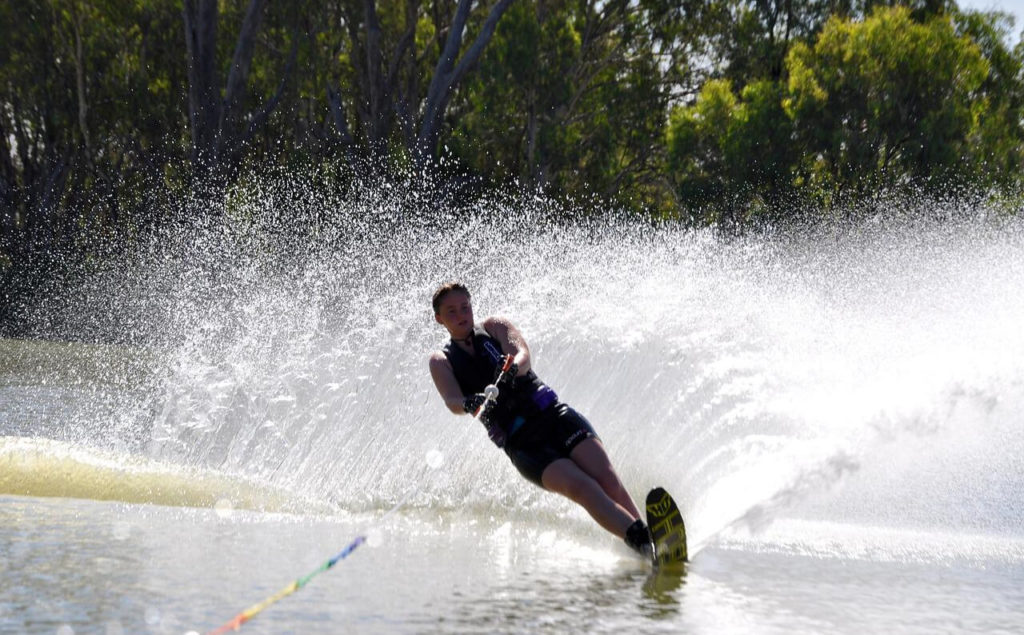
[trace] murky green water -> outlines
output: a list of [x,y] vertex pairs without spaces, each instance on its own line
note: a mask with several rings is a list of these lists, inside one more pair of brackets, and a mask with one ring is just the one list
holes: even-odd
[[796,554],[784,546],[809,534],[871,537],[871,530],[847,526],[843,535],[824,525],[798,522],[768,538],[727,541],[699,552],[684,576],[653,576],[649,567],[575,517],[567,523],[539,523],[513,514],[511,519],[415,509],[389,517],[383,526],[372,527],[377,514],[310,517],[43,498],[0,497],[0,548],[4,591],[0,599],[0,633],[179,633],[209,631],[316,568],[370,526],[370,542],[290,596],[260,613],[242,629],[252,633],[588,632],[763,633],[852,633],[1017,632],[1024,616],[1024,542],[990,537],[986,549],[935,535],[931,562],[925,559],[927,535],[905,536],[919,551],[887,548],[897,534],[856,556],[837,541],[832,553]]

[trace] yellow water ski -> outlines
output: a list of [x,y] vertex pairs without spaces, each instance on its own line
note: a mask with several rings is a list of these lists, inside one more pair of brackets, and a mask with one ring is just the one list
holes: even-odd
[[662,488],[658,487],[651,490],[647,496],[646,503],[647,522],[653,537],[655,548],[654,567],[679,566],[686,562],[688,557],[685,525],[678,506],[668,492]]

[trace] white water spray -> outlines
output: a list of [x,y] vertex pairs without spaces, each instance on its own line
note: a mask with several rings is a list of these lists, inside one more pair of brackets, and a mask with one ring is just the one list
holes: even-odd
[[[577,223],[549,220],[549,202],[528,198],[480,202],[474,213],[439,214],[415,206],[412,186],[332,198],[313,189],[301,209],[277,209],[271,192],[309,184],[268,182],[249,195],[239,215],[217,231],[185,232],[139,254],[121,270],[93,278],[63,310],[68,329],[102,333],[127,328],[123,338],[149,346],[151,380],[141,402],[125,406],[102,434],[145,439],[144,451],[155,459],[245,476],[349,509],[384,508],[420,483],[412,505],[558,514],[567,504],[523,481],[477,426],[446,411],[430,381],[425,359],[444,339],[428,305],[433,287],[454,278],[470,285],[478,317],[501,313],[519,325],[530,343],[537,374],[594,423],[626,484],[638,499],[651,486],[664,485],[678,497],[698,546],[728,527],[758,528],[781,513],[884,525],[965,526],[1006,531],[1021,526],[1024,438],[1016,424],[1024,402],[1024,295],[1024,231],[1019,221],[975,220],[812,233],[783,238],[724,239],[710,232],[617,219]],[[429,448],[445,448],[444,469],[431,471],[421,458]]]

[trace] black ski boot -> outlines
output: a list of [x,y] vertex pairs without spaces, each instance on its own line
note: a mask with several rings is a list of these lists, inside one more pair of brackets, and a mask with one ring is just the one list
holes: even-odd
[[627,529],[624,541],[629,547],[646,559],[653,562],[654,554],[654,546],[651,534],[647,526],[643,521],[638,519]]

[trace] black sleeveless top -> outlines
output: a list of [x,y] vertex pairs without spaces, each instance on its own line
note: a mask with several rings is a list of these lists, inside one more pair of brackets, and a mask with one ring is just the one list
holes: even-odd
[[[450,340],[442,350],[451,364],[455,377],[464,396],[483,392],[487,385],[494,383],[503,355],[499,342],[479,326],[474,326],[472,355]],[[537,414],[557,401],[557,395],[540,381],[532,370],[514,379],[512,394],[503,394],[489,414],[489,420],[500,427],[507,433],[511,432],[517,417],[527,418]]]

